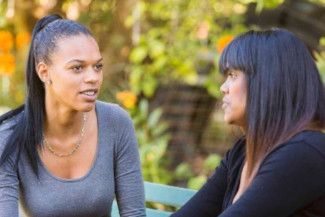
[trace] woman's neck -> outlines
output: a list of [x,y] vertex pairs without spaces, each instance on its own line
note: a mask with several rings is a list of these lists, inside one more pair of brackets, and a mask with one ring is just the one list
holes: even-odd
[[63,105],[61,105],[57,103],[52,103],[46,102],[45,109],[45,113],[44,134],[56,136],[57,137],[70,135],[74,135],[80,132],[80,129],[82,125],[83,119],[83,112],[74,110]]

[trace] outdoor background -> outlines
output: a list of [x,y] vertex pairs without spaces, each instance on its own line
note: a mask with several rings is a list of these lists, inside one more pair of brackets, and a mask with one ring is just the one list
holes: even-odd
[[223,79],[218,70],[217,64],[220,54],[226,45],[237,35],[249,29],[260,29],[272,27],[287,28],[305,41],[316,60],[325,81],[325,37],[325,4],[325,0],[115,0],[64,0],[0,0],[0,114],[23,103],[25,94],[24,69],[33,26],[38,19],[50,13],[58,13],[67,18],[79,21],[87,26],[94,34],[99,44],[104,60],[104,78],[100,100],[117,103],[127,109],[134,121],[141,157],[144,179],[148,181],[183,186],[198,189],[219,163],[225,152],[240,134],[239,130],[223,123],[223,115],[219,105],[221,97],[219,89]]

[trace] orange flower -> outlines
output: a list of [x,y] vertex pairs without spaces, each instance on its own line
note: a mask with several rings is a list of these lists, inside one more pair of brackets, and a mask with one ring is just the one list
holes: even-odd
[[18,49],[24,48],[30,41],[30,34],[27,32],[21,32],[17,34],[16,39],[16,45]]
[[129,91],[120,91],[122,92],[118,92],[116,95],[117,100],[122,103],[122,104],[125,108],[130,109],[134,108],[135,105],[137,101],[137,97],[133,92]]
[[12,54],[6,53],[1,53],[0,56],[0,75],[2,75],[9,76],[13,74],[15,70],[15,58]]
[[13,46],[13,38],[12,34],[8,31],[3,30],[1,31],[0,32],[0,51],[5,52],[6,52],[10,51]]
[[221,39],[220,37],[216,44],[216,48],[218,53],[221,54],[225,47],[232,41],[234,37],[231,35],[224,35],[226,36],[222,36]]

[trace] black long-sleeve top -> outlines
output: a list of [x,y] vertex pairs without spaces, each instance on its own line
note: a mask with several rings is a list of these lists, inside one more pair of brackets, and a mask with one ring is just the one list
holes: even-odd
[[245,156],[245,139],[240,139],[226,155],[214,173],[207,182],[189,202],[182,207],[170,217],[277,217],[325,217],[325,134],[320,132],[312,131],[303,131],[295,136],[287,142],[280,145],[271,152],[263,161],[255,178],[245,192],[232,204],[233,199],[238,189]]

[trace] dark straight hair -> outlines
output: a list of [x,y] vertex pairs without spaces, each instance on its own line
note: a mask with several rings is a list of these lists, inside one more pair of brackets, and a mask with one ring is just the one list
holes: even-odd
[[224,50],[219,61],[220,72],[225,74],[229,70],[233,69],[242,71],[245,75],[247,80],[246,119],[245,133],[246,143],[246,157],[248,174],[252,175],[254,168],[278,145],[286,141],[299,132],[305,130],[311,125],[319,129],[323,129],[325,125],[325,94],[324,85],[321,80],[320,74],[310,53],[302,41],[289,31],[282,29],[272,29],[264,31],[249,31],[235,38]]
[[17,115],[17,121],[13,127],[12,132],[8,138],[0,159],[0,166],[5,163],[12,154],[16,151],[18,155],[16,158],[15,166],[17,167],[21,151],[25,152],[32,167],[34,173],[38,176],[38,159],[37,148],[42,146],[44,119],[45,121],[45,88],[36,71],[36,64],[42,61],[48,64],[51,64],[51,55],[55,51],[58,40],[67,37],[83,34],[89,36],[93,36],[88,29],[79,23],[69,20],[63,19],[58,15],[49,15],[39,20],[34,27],[32,35],[32,40],[29,51],[26,70],[27,90],[27,95],[25,100],[25,104],[1,116],[0,117],[0,124],[1,124]]

